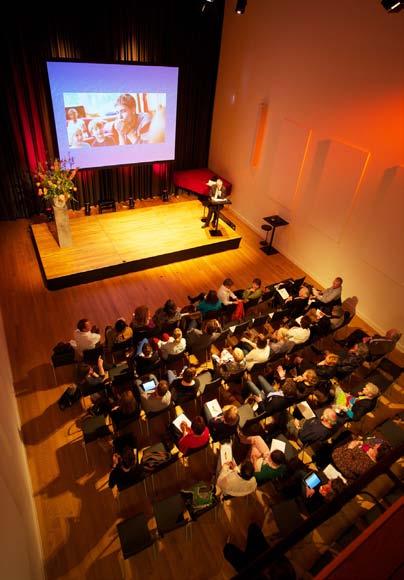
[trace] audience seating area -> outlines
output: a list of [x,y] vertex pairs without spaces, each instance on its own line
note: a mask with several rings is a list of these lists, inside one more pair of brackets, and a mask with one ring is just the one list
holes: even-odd
[[[232,310],[223,306],[214,316],[221,324],[221,330],[208,347],[198,351],[187,346],[184,352],[163,359],[161,355],[150,371],[159,379],[166,379],[168,370],[174,370],[180,377],[184,366],[194,368],[200,385],[196,396],[179,407],[172,402],[167,408],[155,413],[139,409],[129,417],[117,419],[106,408],[101,415],[91,416],[88,411],[97,406],[97,396],[110,398],[117,405],[124,390],[131,390],[139,403],[137,379],[142,379],[137,370],[136,353],[140,344],[146,340],[156,349],[156,340],[165,332],[171,335],[176,327],[180,327],[186,340],[189,328],[201,328],[212,315],[204,317],[187,306],[178,321],[158,330],[134,331],[132,338],[109,349],[103,343],[83,353],[83,361],[95,366],[101,355],[105,363],[107,378],[96,386],[81,384],[83,406],[77,408],[82,443],[90,466],[92,459],[89,447],[99,438],[112,441],[111,452],[119,454],[119,439],[131,435],[130,444],[136,451],[136,465],[142,466],[142,457],[155,458],[144,469],[137,471],[129,483],[119,484],[113,493],[117,503],[117,513],[121,514],[122,497],[141,483],[150,504],[148,518],[126,503],[124,520],[118,524],[117,533],[125,560],[161,541],[173,530],[184,526],[184,541],[192,541],[192,526],[198,526],[200,516],[213,510],[216,523],[230,503],[236,506],[249,501],[258,502],[268,515],[268,534],[273,546],[312,517],[302,496],[290,496],[290,483],[298,471],[320,471],[332,462],[332,451],[338,446],[358,437],[374,436],[390,443],[392,460],[386,473],[379,475],[331,517],[325,515],[321,523],[287,552],[296,570],[305,570],[315,574],[355,537],[402,492],[403,462],[393,453],[404,444],[403,412],[403,371],[383,354],[373,356],[370,352],[353,372],[333,376],[331,385],[356,396],[369,381],[378,387],[380,394],[374,409],[355,422],[345,415],[338,416],[338,426],[327,439],[307,445],[292,435],[278,415],[259,408],[246,385],[247,378],[256,384],[258,376],[268,376],[277,389],[281,382],[277,370],[280,365],[292,379],[309,369],[315,369],[327,351],[343,357],[346,353],[343,341],[353,330],[349,325],[354,313],[347,310],[342,325],[335,331],[324,333],[314,323],[311,328],[311,338],[303,344],[293,344],[286,354],[271,354],[266,362],[254,364],[248,373],[243,369],[231,374],[223,374],[215,359],[226,349],[230,352],[243,345],[244,336],[254,342],[260,334],[270,341],[279,326],[290,328],[300,322],[288,317],[278,290],[284,286],[294,296],[302,284],[301,280],[285,280],[266,288],[261,298],[245,304],[245,318],[231,321]],[[240,465],[245,459],[250,447],[239,439],[250,435],[262,437],[270,446],[273,438],[285,443],[286,470],[283,476],[259,485],[252,498],[231,497],[216,489],[214,500],[195,512],[180,492],[190,483],[187,473],[196,461],[199,480],[214,485],[222,441],[212,436],[207,444],[183,455],[170,435],[169,424],[183,411],[191,421],[197,416],[206,417],[206,404],[214,399],[223,407],[229,404],[237,407],[239,421],[237,430],[228,440],[232,446],[233,459]],[[57,383],[56,368],[65,365],[77,366],[71,355],[53,353],[52,365]],[[160,482],[163,477],[175,483],[176,493],[168,497],[160,495]],[[301,418],[295,402],[284,413],[288,422]],[[329,402],[314,407],[316,418],[336,402]]]

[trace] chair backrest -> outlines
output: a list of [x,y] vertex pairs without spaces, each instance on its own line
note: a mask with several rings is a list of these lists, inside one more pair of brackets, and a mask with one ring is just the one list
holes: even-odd
[[213,343],[219,350],[222,350],[225,346],[226,341],[232,329],[228,328],[224,330],[223,330]]
[[127,350],[133,347],[133,337],[121,342],[114,343],[112,347],[112,352],[119,352]]
[[74,364],[75,362],[75,352],[72,346],[72,349],[67,348],[64,352],[55,352],[51,355],[51,359],[53,367],[55,368],[67,365]]
[[201,406],[207,402],[219,398],[219,394],[220,388],[222,382],[222,378],[218,378],[211,382],[206,384],[204,389],[200,397]]
[[151,536],[148,526],[148,518],[144,513],[140,513],[124,521],[117,524],[117,530],[120,541],[123,558],[127,559],[152,545],[154,540]]
[[181,371],[184,365],[185,361],[185,352],[180,353],[172,355],[168,355],[167,359],[163,359],[163,363],[166,370],[172,370]]
[[242,336],[244,332],[248,329],[250,323],[249,321],[245,321],[235,327],[233,334],[238,338]]
[[250,404],[244,404],[238,408],[239,420],[239,425],[241,429],[243,428],[247,421],[248,421],[255,418],[255,414]]
[[251,376],[254,375],[256,375],[262,371],[266,371],[265,370],[268,364],[268,362],[267,361],[260,363],[256,363],[251,367],[250,372]]
[[92,349],[89,349],[83,350],[83,362],[92,365],[96,364],[100,355],[102,358],[104,354],[104,347],[103,345],[99,345]]
[[252,328],[261,328],[265,324],[268,319],[268,314],[264,314],[264,315],[259,316],[253,320],[251,327]]
[[185,510],[185,503],[180,493],[163,500],[153,502],[153,509],[159,533],[164,534],[176,529],[187,524],[187,522],[182,516]]

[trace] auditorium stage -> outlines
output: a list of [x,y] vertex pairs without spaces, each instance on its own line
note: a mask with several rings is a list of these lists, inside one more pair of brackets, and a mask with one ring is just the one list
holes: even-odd
[[46,287],[53,290],[146,269],[171,263],[238,248],[241,240],[240,236],[221,220],[218,225],[224,236],[215,238],[210,235],[208,228],[202,230],[202,206],[197,200],[169,203],[98,215],[74,217],[70,219],[73,243],[72,247],[61,250],[46,223],[31,225],[31,231],[38,260]]

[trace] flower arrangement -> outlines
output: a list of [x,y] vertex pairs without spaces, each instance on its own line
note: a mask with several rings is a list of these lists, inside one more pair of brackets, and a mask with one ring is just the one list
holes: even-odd
[[73,166],[73,159],[69,157],[67,160],[60,160],[56,159],[51,166],[47,162],[45,167],[39,162],[35,177],[39,196],[52,201],[54,205],[61,207],[65,206],[70,199],[77,201],[72,194],[78,190],[73,181],[79,168]]

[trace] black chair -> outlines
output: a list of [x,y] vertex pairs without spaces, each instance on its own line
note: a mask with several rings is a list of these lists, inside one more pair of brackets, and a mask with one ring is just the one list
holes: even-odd
[[133,336],[127,340],[119,343],[115,343],[112,347],[111,351],[112,361],[115,364],[125,359],[128,353],[130,353],[133,349]]
[[104,357],[104,347],[103,345],[99,345],[92,349],[89,349],[83,350],[83,362],[90,365],[96,365],[98,362],[98,358],[101,357],[99,356]]
[[200,395],[199,399],[201,407],[207,402],[216,399],[220,402],[220,389],[222,382],[222,378],[220,377],[211,382],[206,384],[203,390]]
[[268,314],[263,314],[265,315],[261,315],[253,319],[251,326],[252,329],[262,329],[267,321],[268,319]]
[[233,334],[235,336],[239,339],[243,336],[244,332],[249,328],[250,321],[246,321],[236,325],[234,329]]
[[295,499],[280,502],[273,505],[271,507],[276,524],[282,537],[286,537],[293,531],[302,524],[304,520]]
[[165,534],[184,526],[187,526],[188,521],[185,519],[184,515],[186,508],[183,498],[179,493],[168,498],[159,501],[153,502],[153,510],[156,520],[158,533],[161,537]]
[[120,432],[127,428],[130,425],[138,420],[140,415],[140,410],[138,407],[134,412],[129,415],[123,415],[118,411],[115,412],[113,411],[110,412],[110,416],[112,423],[115,434],[116,433]]
[[255,378],[260,374],[264,374],[268,364],[268,361],[267,361],[260,363],[256,363],[251,367],[250,371],[249,371],[253,381],[254,383]]
[[87,451],[86,446],[90,443],[96,441],[97,439],[111,436],[112,434],[109,428],[106,424],[104,415],[98,416],[92,416],[86,417],[83,421],[80,426],[83,436],[82,444],[84,451],[87,463],[89,463]]
[[220,352],[226,345],[226,341],[228,337],[231,332],[231,328],[226,328],[228,329],[223,330],[213,343],[213,344]]
[[255,414],[250,404],[244,404],[238,408],[239,420],[239,425],[240,429],[243,429],[244,425],[250,420],[255,418]]
[[75,352],[73,348],[68,349],[64,352],[57,353],[53,352],[51,356],[51,364],[55,382],[55,386],[57,386],[56,368],[61,368],[59,367],[74,365],[75,363]]
[[154,540],[150,533],[147,517],[143,512],[132,517],[117,524],[117,531],[120,542],[123,558],[126,560],[149,547],[154,545]]
[[183,368],[185,364],[185,352],[173,355],[168,355],[167,359],[162,359],[163,364],[165,372],[169,370],[174,370],[172,371],[180,372]]
[[[153,420],[166,414],[168,419],[167,424],[167,428],[171,421],[171,409],[172,409],[171,405],[166,408],[156,412],[145,412],[146,421],[146,425],[147,435],[150,440],[150,424]],[[141,421],[140,424],[141,426]]]

